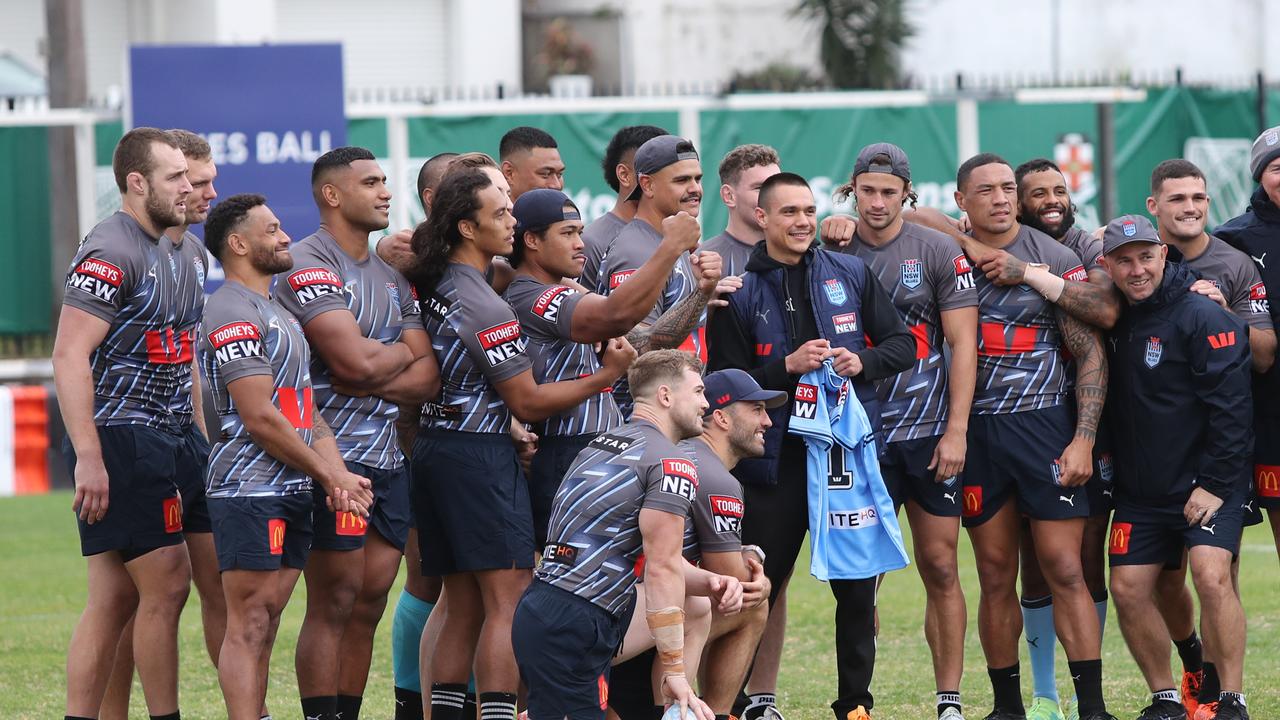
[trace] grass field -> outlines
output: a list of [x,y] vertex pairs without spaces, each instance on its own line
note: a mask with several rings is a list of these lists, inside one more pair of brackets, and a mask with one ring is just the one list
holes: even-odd
[[[0,651],[0,718],[52,718],[63,714],[65,655],[70,634],[83,603],[85,565],[80,556],[68,493],[0,500]],[[912,568],[886,577],[880,598],[881,628],[875,685],[878,718],[924,720],[935,717],[929,652],[922,633],[923,590]],[[779,698],[789,720],[815,720],[832,717],[827,706],[834,694],[833,603],[827,587],[799,573],[791,588],[790,625]],[[1246,680],[1250,711],[1255,720],[1280,719],[1280,596],[1277,592],[1277,560],[1265,525],[1251,529],[1245,536],[1242,575],[1249,632]],[[193,590],[181,627],[181,694],[184,717],[199,719],[225,717],[216,678],[203,649],[196,594]],[[1146,701],[1141,679],[1123,643],[1112,611],[1104,643],[1105,693],[1113,713],[1123,719],[1134,717]],[[300,582],[284,618],[276,645],[269,702],[276,718],[299,717],[292,658],[302,613],[304,588]],[[977,585],[970,549],[962,537],[961,558],[962,578],[969,604],[969,632],[962,690],[970,719],[983,717],[990,707],[990,693],[976,633]],[[390,607],[379,633],[363,715],[367,718],[391,717]],[[1071,693],[1063,656],[1059,650],[1059,691]],[[147,718],[136,682],[132,717]],[[1030,693],[1030,671],[1023,652],[1024,693]]]

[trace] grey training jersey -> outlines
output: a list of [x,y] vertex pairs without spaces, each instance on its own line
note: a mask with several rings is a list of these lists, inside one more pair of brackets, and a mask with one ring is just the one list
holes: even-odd
[[685,517],[698,497],[698,473],[694,463],[653,425],[645,421],[634,421],[598,437],[578,455],[556,493],[543,560],[536,573],[536,578],[579,596],[618,616],[633,601],[633,588],[643,571],[636,566],[643,550],[638,518],[643,507]]
[[910,369],[875,383],[882,403],[881,415],[887,443],[940,435],[945,431],[949,404],[947,368],[944,352],[945,337],[942,328],[940,312],[979,305],[972,269],[960,247],[943,233],[905,222],[899,236],[879,247],[873,247],[857,237],[838,251],[862,258],[889,293],[897,310],[915,338],[915,363]]
[[202,311],[203,294],[194,285],[196,273],[178,265],[189,262],[186,255],[175,253],[171,243],[149,235],[133,217],[120,210],[96,225],[82,242],[67,272],[63,303],[110,323],[108,332],[89,358],[94,384],[94,424],[101,426],[135,424],[178,431],[191,422],[190,367],[194,357],[194,332]]
[[604,255],[612,242],[627,223],[611,211],[595,220],[585,227],[582,234],[584,244],[585,262],[578,282],[590,290],[598,287],[600,269]]
[[227,281],[209,298],[200,343],[201,366],[212,390],[220,422],[220,434],[209,460],[206,481],[207,496],[213,498],[279,496],[311,491],[311,481],[303,472],[282,463],[254,442],[242,421],[227,386],[240,378],[258,375],[271,376],[273,389],[272,402],[307,444],[311,443],[314,411],[310,350],[298,320],[277,302],[260,295],[233,281]]
[[[208,266],[207,253],[201,240],[187,230],[178,244],[174,244],[167,235],[160,239],[160,245],[168,245],[177,271],[177,316],[175,320],[175,337],[181,337],[186,344],[193,344],[198,336],[205,300],[204,284]],[[179,376],[180,391],[171,398],[170,408],[180,425],[187,426],[191,423],[193,412],[191,393],[192,387],[191,362],[175,366]]]
[[440,402],[427,402],[422,414],[421,427],[480,433],[508,433],[511,419],[510,411],[493,386],[532,368],[521,326],[511,307],[492,290],[482,273],[469,265],[450,262],[435,289],[421,300],[423,309],[422,322],[429,334],[440,368],[442,389]]
[[722,260],[722,276],[734,275],[739,276],[745,271],[747,263],[755,244],[747,244],[734,237],[727,230],[712,238],[704,240],[699,246],[700,250],[717,252]]
[[[546,383],[572,380],[593,375],[602,366],[593,345],[572,341],[572,318],[577,305],[585,296],[565,285],[543,283],[527,275],[518,275],[508,288],[504,297],[514,310],[521,325],[537,383]],[[576,407],[548,419],[538,432],[544,437],[598,434],[623,424],[622,416],[613,398],[612,388],[608,386]]]
[[1087,273],[1096,270],[1103,270],[1100,260],[1102,253],[1102,241],[1077,226],[1072,226],[1060,240],[1062,245],[1073,251],[1082,262]]
[[[293,244],[290,249],[294,259],[294,268],[277,282],[277,300],[305,326],[320,314],[332,311],[350,312],[364,336],[389,345],[399,341],[404,330],[417,330],[419,326],[418,302],[408,281],[373,253],[358,262],[346,253],[328,231],[322,228],[315,233]],[[399,467],[405,462],[397,443],[394,425],[398,414],[398,405],[374,395],[353,397],[334,392],[331,384],[330,371],[318,354],[312,353],[312,373],[317,403],[324,419],[334,432],[340,451],[346,461],[383,469]]]
[[1266,288],[1256,266],[1250,257],[1215,236],[1210,236],[1206,250],[1195,258],[1183,261],[1200,276],[1216,285],[1234,314],[1252,327],[1269,330],[1273,328]]
[[[686,523],[685,557],[695,562],[703,553],[734,552],[741,551],[741,524],[745,507],[741,483],[733,476],[706,442],[696,438],[681,442],[677,448],[695,462],[699,481],[697,499],[693,502],[691,516]],[[693,552],[689,552],[692,543]]]

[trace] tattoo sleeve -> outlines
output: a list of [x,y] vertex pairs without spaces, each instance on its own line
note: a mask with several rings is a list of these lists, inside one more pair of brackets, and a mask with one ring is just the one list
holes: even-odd
[[334,434],[331,429],[323,419],[317,408],[313,408],[313,412],[312,441],[313,445],[318,441],[328,438],[333,438]]
[[1095,278],[1095,273],[1091,273],[1090,282],[1066,281],[1061,295],[1056,303],[1059,308],[1080,321],[1099,328],[1110,329],[1118,319],[1120,308],[1120,301],[1114,288],[1109,279]]
[[1075,389],[1077,404],[1076,436],[1092,441],[1096,440],[1097,430],[1106,398],[1108,378],[1108,364],[1099,331],[1060,309],[1057,314],[1064,344],[1074,358],[1076,366],[1076,380]]
[[652,350],[677,348],[686,340],[696,327],[712,295],[695,291],[670,309],[649,326],[638,326],[625,336],[640,355]]

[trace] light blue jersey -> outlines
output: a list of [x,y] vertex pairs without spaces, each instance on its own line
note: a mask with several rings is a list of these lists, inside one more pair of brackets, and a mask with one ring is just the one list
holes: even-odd
[[789,430],[805,439],[807,450],[807,475],[811,545],[811,573],[821,581],[863,579],[906,567],[909,563],[892,500],[880,473],[873,428],[847,380],[836,373],[829,362],[802,377],[796,389]]

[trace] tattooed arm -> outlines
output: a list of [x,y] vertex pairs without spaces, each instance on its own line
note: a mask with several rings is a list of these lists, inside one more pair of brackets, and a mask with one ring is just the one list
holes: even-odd
[[661,316],[651,325],[638,325],[625,337],[640,355],[652,350],[677,348],[687,339],[697,326],[714,292],[708,293],[698,290],[686,297]]
[[1039,292],[1059,308],[1082,322],[1106,330],[1114,326],[1120,315],[1120,300],[1109,275],[1099,268],[1089,272],[1087,281],[1066,280],[1041,267],[1032,267],[1002,250],[980,267],[996,285],[1013,285],[1024,283]]
[[1067,486],[1082,485],[1092,475],[1092,452],[1106,396],[1108,379],[1108,366],[1100,335],[1097,330],[1059,308],[1057,314],[1064,345],[1074,358],[1076,369],[1075,389],[1077,417],[1074,437],[1060,458],[1060,484]]

